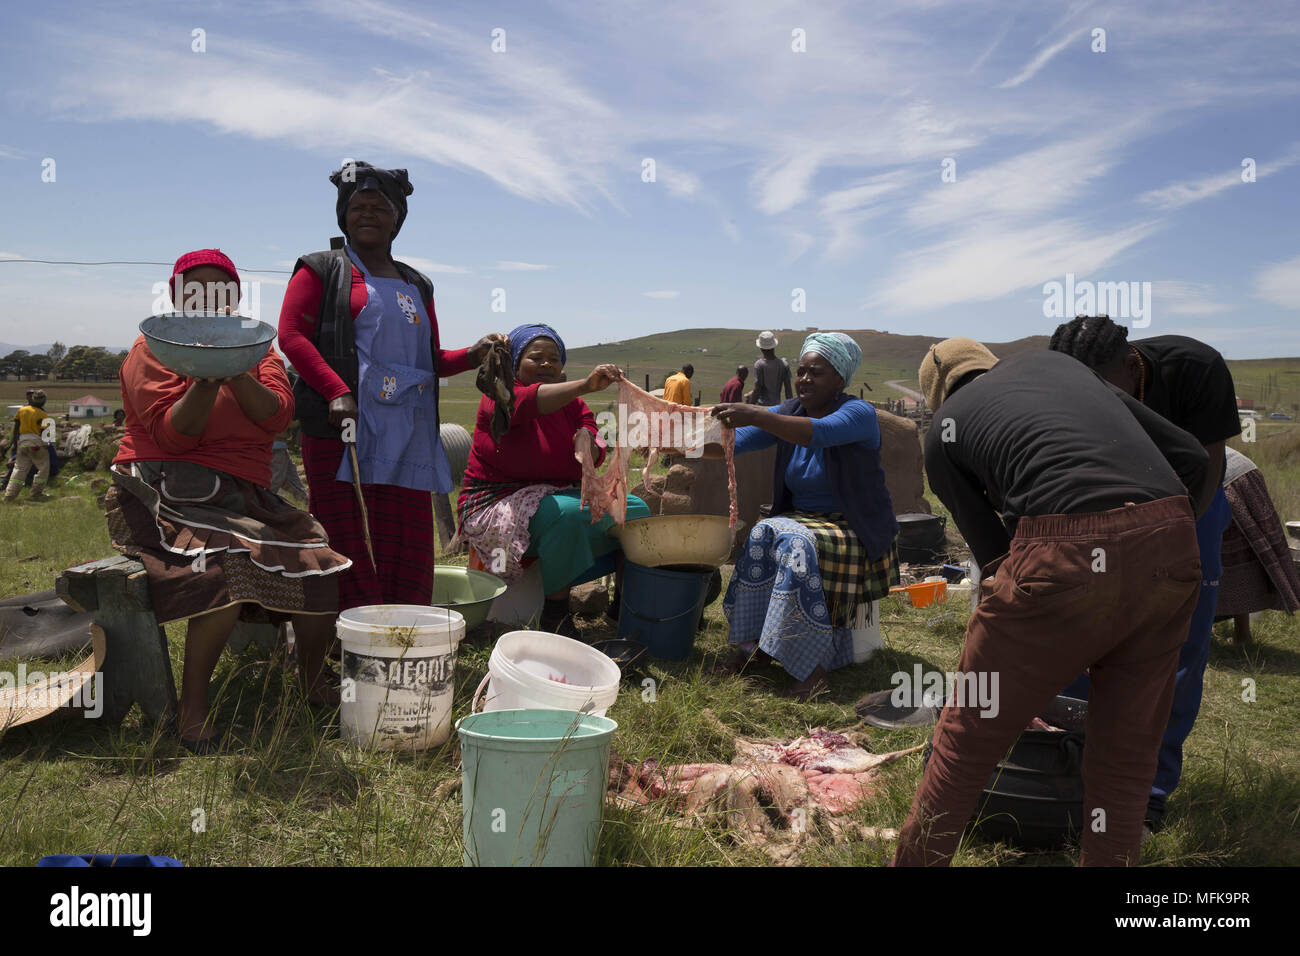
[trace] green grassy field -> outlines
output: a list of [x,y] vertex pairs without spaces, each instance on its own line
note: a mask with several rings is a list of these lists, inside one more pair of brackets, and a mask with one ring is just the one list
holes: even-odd
[[[169,734],[134,713],[117,728],[67,713],[0,734],[0,865],[29,865],[42,855],[63,852],[146,852],[177,857],[190,865],[458,865],[462,858],[455,744],[408,757],[359,751],[340,740],[336,716],[308,709],[281,656],[265,656],[255,648],[224,655],[213,681],[216,717],[232,738],[229,754],[211,758],[190,757]],[[1166,828],[1145,854],[1153,865],[1300,865],[1300,621],[1271,611],[1256,625],[1254,646],[1232,646],[1221,624],[1213,641],[1201,715],[1187,746],[1184,781],[1170,802]],[[726,623],[716,602],[687,662],[649,665],[657,692],[654,702],[643,701],[638,684],[626,683],[610,715],[620,724],[614,747],[629,761],[654,757],[664,763],[731,759],[731,735],[791,737],[817,725],[840,729],[857,723],[851,706],[863,693],[890,687],[889,675],[921,663],[925,669],[954,669],[970,607],[963,599],[916,610],[896,596],[881,603],[886,648],[866,664],[834,672],[830,693],[812,704],[796,704],[772,693],[789,682],[778,669],[743,678],[715,678],[707,670],[725,650]],[[54,501],[0,506],[0,598],[49,589],[60,569],[112,553],[90,474],[67,474],[50,488]],[[734,843],[725,829],[713,824],[685,827],[659,810],[610,807],[598,861],[612,866],[766,864],[764,855]],[[1300,426],[1262,424],[1255,443],[1233,443],[1261,466],[1283,519],[1300,519]],[[898,827],[903,822],[922,769],[918,754],[885,768],[878,797],[850,815],[864,825]],[[712,401],[737,360],[752,359],[752,333],[717,332],[708,353],[696,353],[697,387]],[[801,857],[809,865],[874,865],[888,861],[892,848],[867,842],[836,843],[821,833]],[[470,636],[459,651],[454,714],[465,714],[498,631],[489,628]],[[957,855],[959,865],[1066,865],[1075,851],[1033,852],[972,841]],[[684,335],[659,337],[655,351],[639,353],[630,370],[635,381],[653,368],[652,388],[687,356]],[[442,418],[471,428],[479,396],[466,375],[443,392]],[[863,373],[877,387],[888,378],[914,379],[915,367],[901,354],[869,357]],[[869,730],[869,747],[879,753],[923,743],[928,730]],[[112,402],[117,384],[55,383],[50,403],[91,392]],[[602,360],[626,362],[614,345],[573,351],[570,372]],[[1241,372],[1242,386],[1287,380],[1285,360]],[[179,680],[183,626],[168,627],[173,669]],[[2,382],[0,402],[20,401],[26,383]],[[588,622],[591,639],[613,635],[608,625]],[[1254,681],[1255,699],[1243,700],[1243,681]],[[13,670],[18,662],[0,660],[0,671]]]
[[[62,852],[145,852],[174,856],[191,865],[455,865],[461,863],[460,798],[450,785],[459,778],[454,745],[407,757],[359,751],[340,740],[335,717],[308,709],[281,658],[252,649],[223,656],[214,679],[217,718],[232,738],[228,756],[193,758],[137,711],[117,728],[65,713],[0,734],[0,865],[29,865],[41,855]],[[1300,860],[1296,830],[1300,801],[1300,623],[1272,612],[1256,627],[1257,645],[1240,649],[1215,636],[1200,720],[1188,743],[1185,781],[1170,802],[1168,826],[1146,854],[1149,864],[1296,865]],[[730,734],[792,736],[818,725],[839,729],[856,724],[851,704],[863,693],[890,686],[889,675],[920,662],[926,669],[951,670],[956,665],[969,606],[961,599],[919,610],[894,597],[881,604],[886,648],[866,664],[834,672],[829,696],[803,706],[772,694],[789,681],[776,669],[752,678],[714,678],[706,670],[725,650],[726,622],[715,602],[691,657],[681,664],[655,663],[646,672],[657,684],[656,700],[645,702],[637,684],[627,683],[610,714],[620,725],[614,746],[626,758],[681,762],[731,759]],[[0,509],[0,595],[44,590],[62,567],[111,553],[102,517],[83,476],[54,490],[55,500]],[[609,808],[599,861],[611,865],[734,865],[767,863],[757,851],[736,845],[721,826],[683,827],[656,809]],[[919,754],[885,768],[878,798],[851,814],[861,824],[896,827],[902,824],[921,771]],[[465,714],[498,632],[488,629],[460,645],[454,714]],[[1030,852],[977,842],[964,846],[956,862],[966,865],[1065,865],[1074,852]],[[820,839],[805,851],[802,862],[821,865],[875,865],[888,860],[889,846]],[[925,741],[926,730],[870,731],[871,750],[896,750]],[[168,628],[174,673],[180,675],[182,628]],[[1242,701],[1242,680],[1256,681],[1256,701]],[[593,639],[613,632],[603,624],[587,632]]]

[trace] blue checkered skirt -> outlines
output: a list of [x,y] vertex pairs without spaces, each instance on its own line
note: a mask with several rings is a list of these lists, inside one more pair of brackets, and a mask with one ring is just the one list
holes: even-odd
[[737,644],[757,642],[759,648],[776,660],[797,680],[804,680],[819,666],[828,671],[853,663],[851,622],[858,603],[879,598],[899,579],[895,550],[870,564],[856,536],[840,515],[817,515],[795,512],[763,520],[753,528],[738,558],[723,604],[730,626],[729,643]]

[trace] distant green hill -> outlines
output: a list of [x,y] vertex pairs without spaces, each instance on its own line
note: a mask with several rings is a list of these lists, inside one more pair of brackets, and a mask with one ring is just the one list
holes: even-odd
[[[731,329],[688,329],[569,350],[568,363],[571,376],[602,362],[613,362],[628,370],[633,381],[644,386],[648,374],[651,389],[661,387],[666,377],[688,362],[695,366],[694,391],[703,393],[703,403],[716,402],[718,393],[739,364],[751,365],[758,356],[755,331]],[[881,387],[883,382],[895,379],[915,388],[918,366],[931,345],[943,339],[935,336],[901,335],[874,330],[847,330],[863,350],[863,364],[850,387],[853,392],[865,384],[870,385],[878,399],[899,397],[893,389]],[[773,330],[780,342],[775,352],[795,366],[798,350],[809,330]],[[1006,343],[987,343],[995,355],[1004,356],[1036,348],[1046,348],[1048,336],[1033,336]]]

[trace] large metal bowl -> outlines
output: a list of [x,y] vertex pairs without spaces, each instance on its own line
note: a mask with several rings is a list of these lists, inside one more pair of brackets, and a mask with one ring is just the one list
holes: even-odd
[[485,621],[496,598],[507,590],[507,583],[500,578],[484,571],[456,566],[435,566],[432,603],[436,606],[445,607],[458,612],[464,618],[467,630],[473,629]]
[[611,531],[620,541],[625,557],[632,562],[648,567],[661,567],[674,565],[717,566],[724,562],[732,551],[733,536],[727,516],[691,514],[678,514],[645,517],[629,521]]
[[228,378],[251,370],[266,356],[277,330],[268,323],[230,314],[202,312],[179,312],[153,315],[138,326],[150,349],[163,365],[177,374],[195,378]]

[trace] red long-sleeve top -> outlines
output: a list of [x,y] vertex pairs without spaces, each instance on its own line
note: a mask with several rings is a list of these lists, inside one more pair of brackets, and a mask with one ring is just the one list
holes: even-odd
[[[323,288],[322,281],[310,267],[298,269],[288,283],[282,305],[278,329],[280,349],[305,382],[329,401],[348,393],[350,389],[328,364],[314,344],[316,322],[320,310]],[[447,350],[441,349],[434,303],[431,297],[426,303],[434,352],[436,375],[447,377],[462,372],[471,367],[467,349]],[[349,302],[352,319],[356,318],[366,303],[367,296],[364,273],[352,266]]]
[[137,461],[187,461],[208,466],[265,487],[270,483],[273,436],[288,426],[294,415],[294,402],[284,364],[273,348],[252,371],[253,376],[279,398],[279,410],[259,423],[249,419],[228,386],[221,386],[202,434],[195,436],[181,434],[172,423],[171,409],[185,394],[194,380],[166,369],[151,351],[143,335],[138,337],[121,368],[120,375],[126,430],[113,464],[121,464]]
[[596,440],[597,466],[605,457],[604,443],[599,439],[594,415],[583,399],[577,398],[552,413],[540,415],[536,399],[540,384],[526,385],[515,381],[515,406],[509,429],[498,444],[493,441],[489,430],[496,403],[485,395],[480,401],[466,475],[474,480],[499,483],[530,482],[579,483],[582,476],[581,467],[575,458],[573,436],[581,428],[586,428]]

